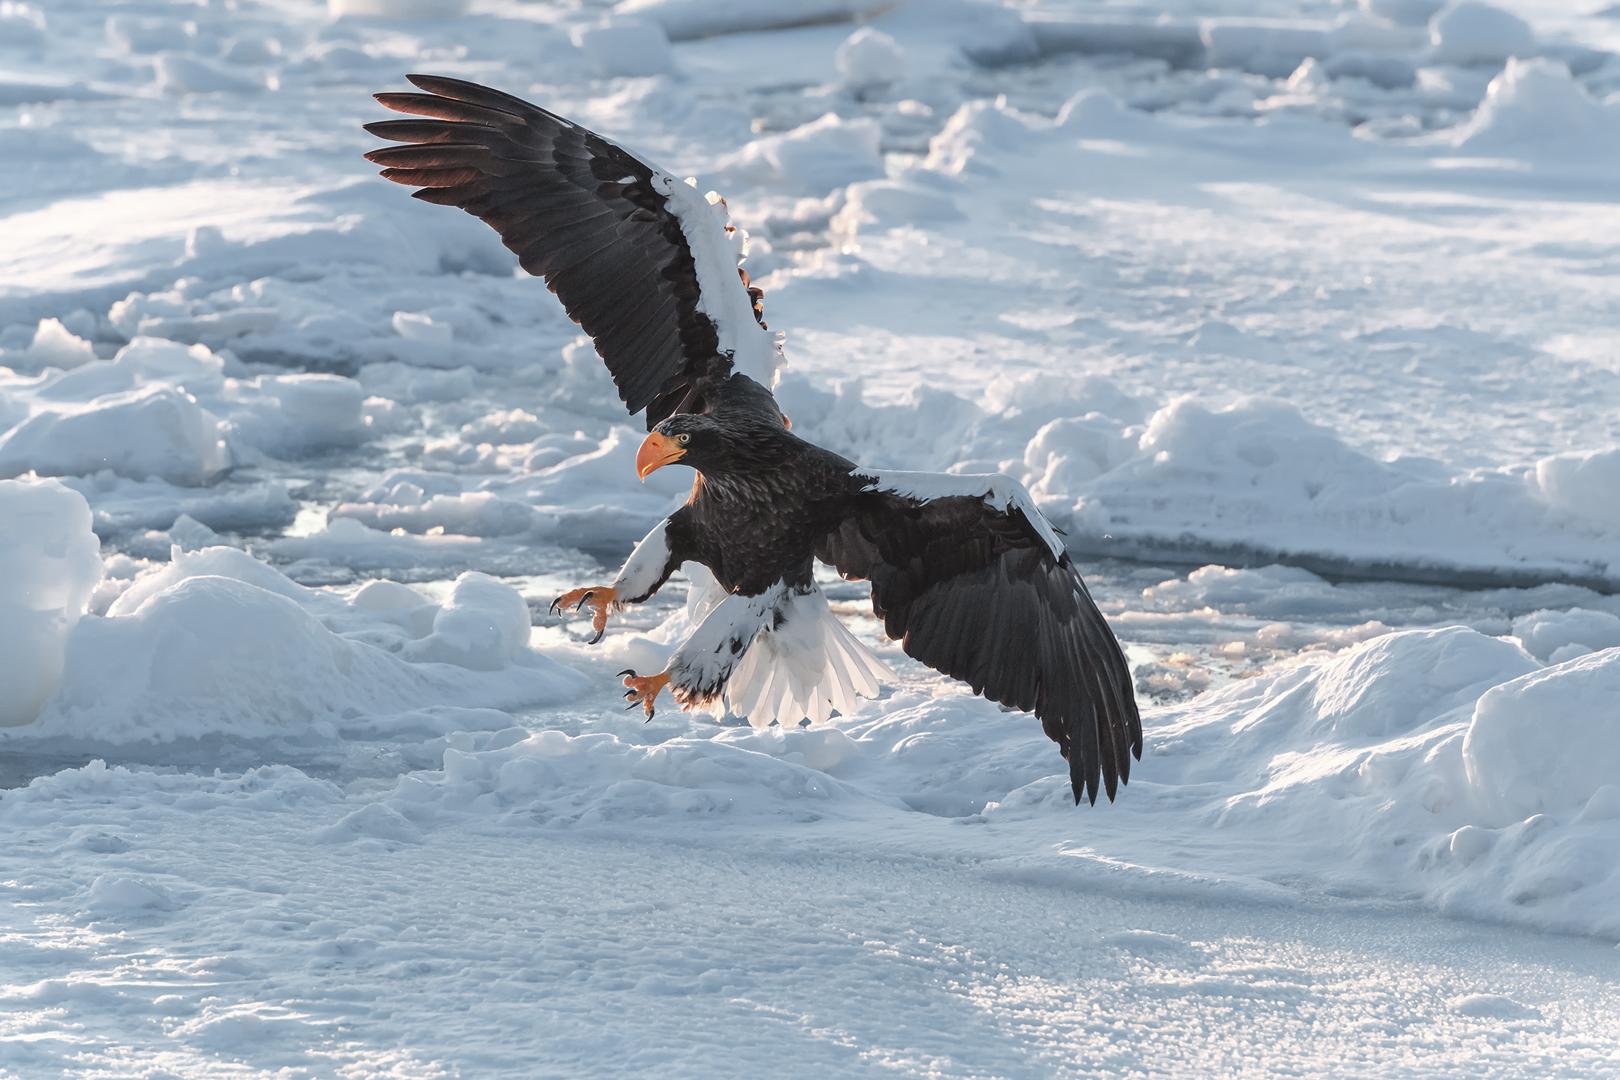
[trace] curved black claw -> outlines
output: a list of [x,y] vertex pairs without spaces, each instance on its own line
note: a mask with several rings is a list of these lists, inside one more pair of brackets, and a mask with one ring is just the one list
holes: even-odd
[[598,644],[602,640],[605,635],[605,626],[601,629],[597,630],[595,636],[586,643],[592,645]]
[[548,613],[554,615],[560,614],[560,609],[561,595],[552,601],[548,609]]
[[576,611],[580,610],[590,599],[594,594],[594,591],[586,591],[579,601],[574,607],[575,612]]
[[634,669],[625,669],[618,673],[616,677],[635,676],[635,673]]

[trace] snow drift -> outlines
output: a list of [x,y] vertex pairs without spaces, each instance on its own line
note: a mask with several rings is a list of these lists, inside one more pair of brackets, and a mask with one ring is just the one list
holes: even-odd
[[1304,873],[1329,888],[1418,896],[1450,912],[1620,939],[1620,786],[1620,647],[1543,667],[1515,644],[1459,627],[1385,634],[1332,656],[1312,656],[1285,670],[1235,684],[1161,714],[1151,726],[1143,771],[1157,788],[1154,801],[1189,809],[1226,841],[1260,843],[1266,855],[1223,868],[1264,878]]
[[340,736],[406,734],[419,729],[419,710],[436,706],[516,708],[561,702],[583,687],[580,675],[530,650],[528,606],[513,588],[478,573],[463,574],[442,604],[395,583],[375,582],[348,598],[299,585],[239,550],[217,546],[183,554],[129,582],[104,616],[80,617],[102,569],[84,500],[57,485],[8,483],[0,492],[15,520],[39,539],[15,544],[17,568],[33,586],[4,604],[28,647],[9,651],[28,667],[5,669],[17,704],[7,715],[13,745],[44,743],[96,748],[200,738],[332,740]]

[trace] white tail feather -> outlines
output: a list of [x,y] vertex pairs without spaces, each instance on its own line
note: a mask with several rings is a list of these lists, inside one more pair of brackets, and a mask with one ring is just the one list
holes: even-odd
[[824,594],[818,588],[806,594],[792,594],[783,602],[780,625],[760,631],[729,678],[726,691],[727,706],[736,715],[746,717],[753,727],[766,727],[775,722],[791,726],[808,717],[814,724],[826,721],[834,711],[847,714],[854,708],[856,696],[875,697],[882,681],[890,670],[834,616]]

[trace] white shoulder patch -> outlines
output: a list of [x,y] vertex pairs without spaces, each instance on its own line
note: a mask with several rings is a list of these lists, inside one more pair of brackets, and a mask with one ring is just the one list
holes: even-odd
[[1021,511],[1056,559],[1061,559],[1065,549],[1053,526],[1038,509],[1026,488],[1019,482],[1003,474],[948,474],[859,468],[855,475],[873,478],[864,490],[885,492],[922,501],[951,497],[977,497],[996,510],[1009,513],[1015,508]]
[[666,198],[666,205],[679,222],[694,261],[699,289],[698,308],[716,325],[721,352],[731,352],[735,371],[753,379],[769,389],[775,388],[778,371],[785,361],[781,335],[762,328],[754,316],[752,302],[737,272],[747,254],[748,240],[746,231],[732,226],[724,200],[715,192],[699,195],[695,180],[679,181],[665,173],[654,171],[653,184]]

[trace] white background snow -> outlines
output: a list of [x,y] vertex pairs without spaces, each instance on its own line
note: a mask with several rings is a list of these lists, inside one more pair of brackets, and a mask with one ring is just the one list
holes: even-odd
[[[0,25],[0,825],[0,1076],[483,1076],[1620,1075],[1620,201],[1620,16],[1555,0],[1124,0],[620,0],[3,0]],[[798,432],[877,468],[1013,474],[1061,529],[1128,649],[1145,709],[1146,754],[1117,805],[1074,809],[1060,759],[1031,717],[1001,712],[880,643],[860,586],[828,581],[835,608],[898,672],[882,698],[818,727],[760,730],[662,710],[650,724],[621,711],[612,671],[657,668],[682,630],[679,581],[590,649],[584,624],[547,616],[551,596],[602,577],[681,495],[682,477],[633,478],[638,430],[560,307],[475,220],[410,200],[362,161],[373,90],[403,88],[407,70],[487,81],[583,121],[726,194],[791,362],[778,393]]]

